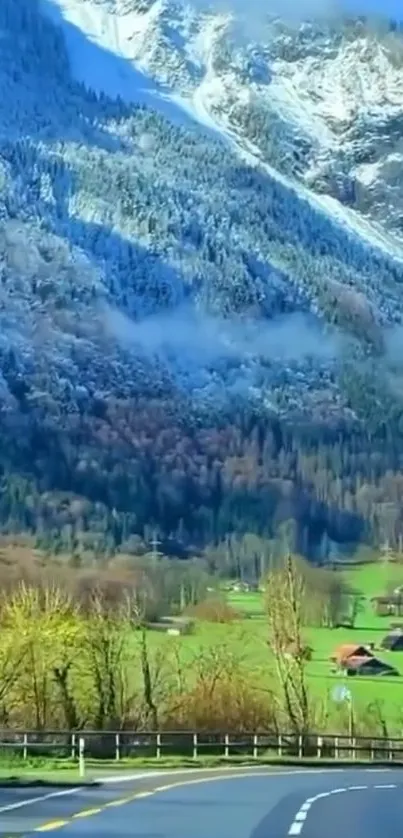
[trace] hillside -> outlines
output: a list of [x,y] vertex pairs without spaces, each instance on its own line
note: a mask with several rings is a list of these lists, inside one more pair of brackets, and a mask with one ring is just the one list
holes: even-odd
[[[253,21],[239,6],[229,4],[224,13],[211,4],[199,5],[167,0],[115,0],[96,2],[89,0],[49,0],[41,7],[64,31],[74,76],[96,91],[122,97],[127,102],[146,104],[185,125],[191,118],[238,149],[248,161],[257,160],[272,167],[270,173],[289,185],[292,178],[309,189],[301,192],[323,210],[341,219],[343,223],[396,253],[402,253],[399,178],[401,120],[403,116],[403,89],[402,74],[403,46],[401,26],[391,20],[369,17],[340,16],[352,6],[341,2],[339,15],[323,11],[320,17],[289,16],[287,7],[281,8],[282,18],[254,9]],[[363,216],[379,224],[365,223]]]
[[[239,44],[232,20],[172,3],[43,3],[5,0],[0,11],[0,82],[1,86],[0,163],[2,188],[0,199],[1,304],[0,311],[2,523],[5,531],[23,530],[68,547],[89,542],[99,550],[114,550],[136,533],[147,539],[151,528],[200,546],[219,541],[235,530],[274,539],[282,522],[293,520],[297,546],[307,552],[327,551],[329,541],[355,545],[360,539],[396,541],[400,536],[401,333],[403,250],[398,227],[399,192],[381,172],[394,152],[392,123],[400,114],[399,31],[362,32],[358,24],[284,31],[272,22],[267,39],[275,84],[262,45]],[[377,101],[366,103],[370,128],[356,97],[338,126],[324,106],[335,98],[324,82],[338,74],[321,60],[324,49],[334,63],[347,51],[360,78],[369,61],[374,73],[383,73]],[[371,189],[363,202],[342,199],[328,179],[329,167],[342,165],[354,179],[370,133],[378,150],[382,131],[389,139],[375,161],[392,209],[379,214]],[[318,61],[324,72],[322,94],[315,111],[299,75],[312,61]],[[382,125],[378,113],[386,114],[383,96],[392,97],[390,116]],[[351,77],[338,76],[341,94]],[[363,55],[363,37],[373,51]]]

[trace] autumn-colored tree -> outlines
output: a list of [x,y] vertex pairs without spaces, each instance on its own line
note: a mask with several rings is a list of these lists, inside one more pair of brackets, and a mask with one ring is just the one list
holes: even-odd
[[243,731],[255,732],[256,730],[277,731],[276,703],[273,693],[261,690],[259,680],[254,681],[247,663],[242,654],[231,644],[220,642],[200,650],[185,668],[181,657],[177,655],[178,677],[176,690],[171,695],[166,714],[166,724],[171,728],[217,731],[229,733]]
[[245,616],[235,609],[220,596],[212,596],[199,603],[190,606],[185,610],[185,614],[198,620],[209,622],[226,624],[235,622],[243,619]]

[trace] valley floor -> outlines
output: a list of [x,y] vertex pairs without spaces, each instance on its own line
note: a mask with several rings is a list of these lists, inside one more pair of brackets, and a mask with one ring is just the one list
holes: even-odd
[[[396,617],[378,617],[373,611],[371,600],[372,596],[381,595],[399,584],[403,584],[403,566],[392,564],[368,564],[346,571],[345,575],[352,586],[363,594],[365,598],[354,629],[342,628],[333,629],[312,627],[305,630],[306,641],[313,648],[313,659],[307,664],[310,687],[321,709],[320,714],[327,730],[331,731],[333,718],[335,727],[339,727],[341,718],[348,715],[348,707],[336,704],[332,697],[335,686],[346,685],[351,692],[357,727],[365,728],[368,721],[374,726],[375,717],[379,724],[379,736],[383,735],[381,728],[381,718],[390,728],[390,735],[399,736],[402,726],[401,698],[403,683],[403,652],[388,652],[380,648],[380,644]],[[244,619],[230,624],[197,623],[193,634],[176,639],[150,631],[151,646],[157,645],[179,643],[186,660],[190,661],[201,652],[219,646],[227,648],[250,672],[254,682],[268,687],[271,681],[272,663],[267,645],[268,630],[264,610],[263,594],[251,593],[229,593],[228,600],[238,610],[244,612]],[[332,663],[329,659],[338,647],[346,643],[369,645],[374,642],[376,655],[382,660],[394,666],[399,672],[399,677],[348,677],[332,672]]]

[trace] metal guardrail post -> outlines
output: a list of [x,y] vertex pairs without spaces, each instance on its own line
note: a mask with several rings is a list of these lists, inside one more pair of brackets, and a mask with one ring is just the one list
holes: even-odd
[[84,778],[85,774],[85,740],[83,737],[79,737],[79,774],[80,778]]

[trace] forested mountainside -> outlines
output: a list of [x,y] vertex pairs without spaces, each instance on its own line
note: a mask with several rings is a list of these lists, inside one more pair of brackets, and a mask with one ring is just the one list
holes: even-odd
[[98,554],[124,549],[132,535],[172,537],[195,550],[224,541],[230,533],[253,533],[273,539],[286,522],[296,549],[315,557],[365,541],[398,543],[402,533],[402,347],[403,249],[349,227],[267,167],[244,160],[227,142],[188,119],[171,121],[159,111],[94,92],[74,78],[62,28],[43,16],[37,0],[3,0],[0,9],[0,363],[1,367],[0,458],[1,475],[0,518],[3,532],[27,532],[60,549],[91,548]]

